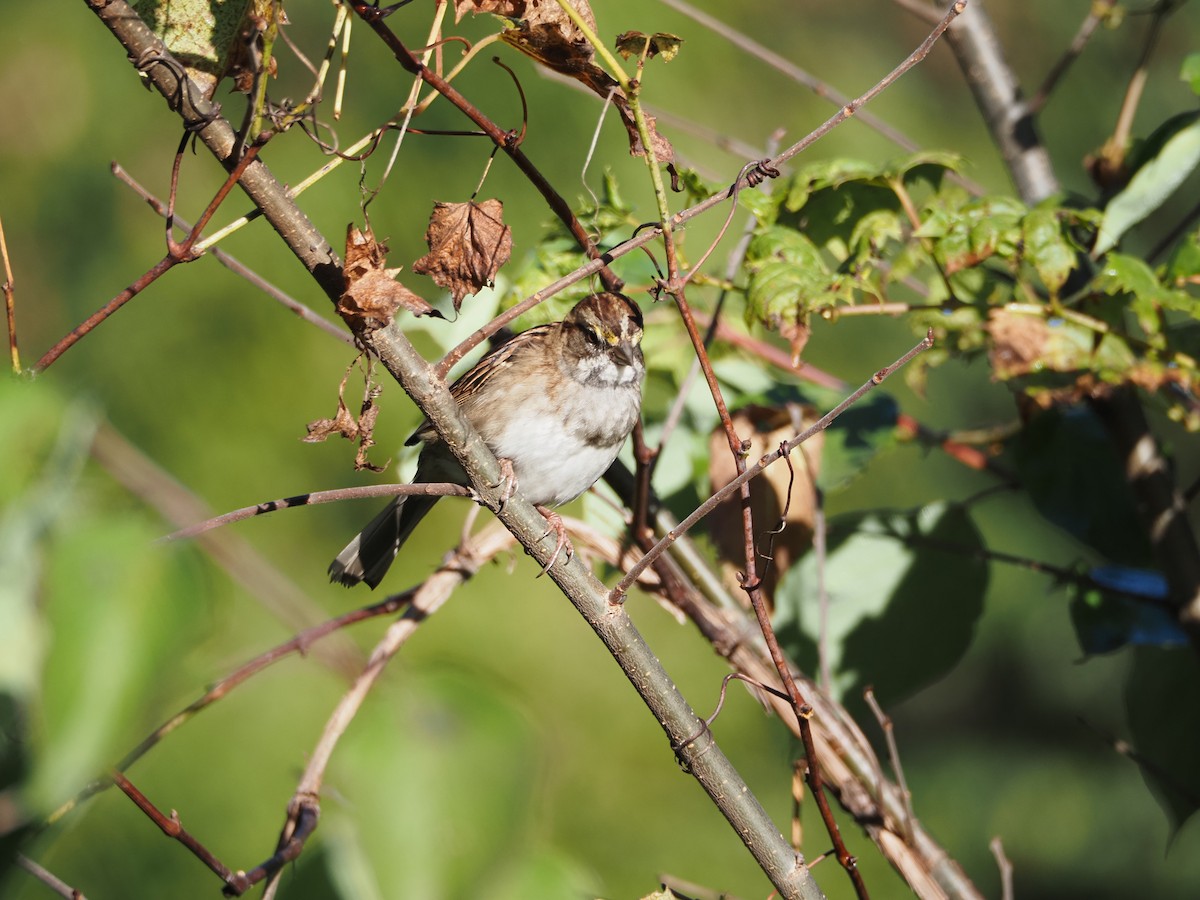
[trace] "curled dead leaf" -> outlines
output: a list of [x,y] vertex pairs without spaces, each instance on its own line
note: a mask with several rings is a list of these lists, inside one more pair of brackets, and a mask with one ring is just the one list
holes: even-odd
[[363,357],[361,353],[349,365],[340,383],[338,391],[338,408],[333,418],[315,420],[306,425],[307,434],[301,440],[311,443],[322,442],[331,436],[338,435],[352,441],[358,441],[359,445],[355,461],[355,471],[365,469],[375,472],[382,472],[387,465],[378,466],[368,462],[367,453],[374,444],[373,431],[379,412],[377,400],[383,388],[372,381],[372,364],[368,361],[363,399],[358,417],[351,414],[344,400],[344,392],[350,375]]
[[[767,600],[771,603],[780,577],[811,546],[815,514],[814,482],[819,472],[824,435],[820,431],[790,455],[791,469],[787,460],[779,460],[750,482],[751,506],[758,533],[756,539],[760,554],[771,554],[771,562],[760,558],[757,562]],[[813,423],[818,418],[812,406],[790,403],[780,408],[751,405],[732,414],[736,433],[749,442],[746,459],[749,466]],[[745,569],[744,536],[741,502],[736,497],[722,504],[709,516],[709,528],[720,555],[726,580],[735,596],[746,598],[734,576]],[[737,472],[723,428],[717,428],[710,437],[710,482],[714,492],[736,478]]]
[[394,279],[403,267],[386,268],[387,246],[376,241],[369,228],[364,233],[351,223],[347,230],[345,261],[343,269],[344,292],[337,305],[337,310],[351,325],[371,330],[388,325],[399,309],[404,308],[417,315],[437,315],[430,304]]
[[512,246],[511,229],[503,223],[503,205],[499,200],[491,199],[482,202],[436,203],[425,235],[430,252],[413,264],[413,272],[429,275],[438,285],[451,293],[456,311],[460,308],[463,298],[493,284],[499,268],[510,259]]
[[[631,155],[642,156],[647,153],[627,98],[614,78],[594,62],[595,51],[582,32],[555,0],[528,0],[523,10],[514,17],[519,20],[515,26],[502,32],[501,40],[548,68],[582,83],[602,98],[610,99],[617,108],[627,132]],[[674,154],[671,142],[659,133],[653,116],[644,115],[654,159],[663,164],[673,162]],[[572,0],[571,5],[594,33],[596,27],[595,19],[588,4],[582,0]]]

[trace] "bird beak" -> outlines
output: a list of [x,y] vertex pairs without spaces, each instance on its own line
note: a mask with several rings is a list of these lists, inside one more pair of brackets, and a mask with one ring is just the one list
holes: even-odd
[[612,358],[619,364],[628,367],[634,367],[636,364],[636,346],[626,341],[621,341],[613,346],[610,352]]

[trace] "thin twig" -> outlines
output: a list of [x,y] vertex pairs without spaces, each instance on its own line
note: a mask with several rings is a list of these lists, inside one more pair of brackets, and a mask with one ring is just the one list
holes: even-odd
[[1028,104],[1030,112],[1035,115],[1040,113],[1057,85],[1070,67],[1080,55],[1094,33],[1097,27],[1116,5],[1116,0],[1094,0],[1076,34],[1062,55],[1051,68],[1040,86]]
[[1014,900],[1013,883],[1013,867],[1011,862],[1007,857],[1003,848],[1002,840],[999,836],[995,836],[988,845],[996,861],[1001,879],[1001,900]]
[[933,339],[931,331],[920,342],[889,366],[878,371],[833,409],[814,424],[777,450],[763,456],[758,463],[731,481],[702,504],[659,541],[626,575],[610,592],[610,603],[620,603],[638,575],[679,537],[690,529],[747,482],[761,474],[766,467],[794,449],[813,435],[823,430],[855,402],[920,353],[932,346]]
[[15,281],[11,267],[2,219],[0,217],[0,258],[2,258],[5,279],[1,288],[5,299],[11,365],[14,375],[21,372],[15,318]]
[[[663,3],[695,21],[751,56],[756,58],[831,104],[843,108],[851,98],[817,78],[790,60],[773,51],[727,23],[698,9],[684,0],[659,0]],[[862,112],[855,118],[910,154],[919,150],[920,146],[901,131],[873,114]],[[982,186],[962,176],[957,176],[957,180],[973,194],[981,195],[985,192]],[[936,24],[940,15],[926,7],[931,14],[930,24]]]
[[33,860],[23,854],[18,852],[15,857],[15,863],[60,896],[69,900],[86,900],[85,895],[79,890],[70,886]]
[[1181,0],[1159,0],[1153,9],[1152,20],[1137,63],[1129,81],[1109,144],[1124,157],[1124,151],[1128,148],[1134,120],[1148,77],[1148,70],[1150,59],[1158,42],[1166,18],[1181,5]]
[[65,336],[41,357],[32,370],[36,373],[41,373],[81,339],[151,284],[177,264],[192,261],[197,257],[193,250],[195,244],[217,208],[240,178],[247,168],[256,158],[261,145],[256,144],[248,149],[240,160],[230,171],[225,182],[217,192],[200,218],[182,242],[176,242],[169,236],[167,254],[157,263],[134,282]]
[[[316,326],[329,335],[350,346],[354,346],[353,336],[342,327],[335,324],[268,281],[228,253],[216,247],[206,251],[225,267],[241,277],[306,321]],[[161,200],[146,189],[129,174],[120,164],[112,162],[111,173],[133,190],[160,216],[166,217],[166,207]],[[188,232],[192,227],[187,221],[175,214],[173,225]]]
[[242,520],[288,508],[377,497],[415,496],[451,496],[470,497],[475,495],[470,487],[452,483],[418,482],[409,484],[387,484],[309,492],[245,507],[216,516],[166,535],[160,541],[169,542],[192,538],[205,532]]
[[183,827],[177,812],[173,810],[169,816],[162,813],[121,771],[113,770],[110,774],[113,783],[169,837],[179,842],[228,885],[235,874]]
[[902,824],[905,841],[911,844],[913,840],[915,818],[911,803],[911,793],[906,782],[894,733],[894,723],[879,704],[872,687],[868,686],[864,691],[864,697],[884,734],[890,763],[900,791],[905,813]]
[[293,796],[275,854],[250,872],[240,873],[230,885],[230,893],[240,895],[261,880],[275,878],[286,862],[298,855],[308,835],[315,829],[319,812],[319,800],[324,774],[335,748],[388,663],[415,632],[421,623],[437,612],[461,583],[473,575],[481,565],[513,544],[513,536],[501,526],[492,527],[460,546],[444,564],[412,592],[410,602],[403,615],[391,625],[376,645],[362,671],[330,715]]
[[[510,132],[499,127],[447,81],[422,63],[387,25],[382,10],[363,0],[347,0],[354,12],[374,30],[405,70],[420,77],[468,117],[498,146],[510,157],[568,229],[585,253],[593,259],[602,259],[602,254],[595,246],[567,203],[514,141]],[[619,291],[624,284],[607,266],[605,261],[599,271],[600,278],[606,289]]]

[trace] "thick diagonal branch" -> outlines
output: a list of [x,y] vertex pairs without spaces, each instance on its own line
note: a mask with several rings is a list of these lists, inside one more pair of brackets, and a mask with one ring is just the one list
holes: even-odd
[[[801,855],[790,846],[681,695],[622,607],[608,605],[606,589],[577,557],[551,567],[550,574],[607,647],[668,736],[675,755],[711,797],[783,898],[817,898],[823,896]],[[359,336],[417,403],[461,463],[483,500],[541,564],[549,560],[553,542],[544,540],[545,520],[519,493],[501,507],[499,467],[496,459],[461,413],[445,385],[395,324]],[[84,0],[126,48],[157,89],[221,162],[229,166],[236,138],[232,127],[207,103],[163,45],[123,0]],[[336,254],[263,163],[248,166],[240,185],[333,301],[342,293],[341,267]]]

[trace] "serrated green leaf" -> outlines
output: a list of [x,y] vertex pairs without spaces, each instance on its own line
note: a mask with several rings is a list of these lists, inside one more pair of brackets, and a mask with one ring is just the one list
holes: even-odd
[[[1161,330],[1160,312],[1164,310],[1182,311],[1200,319],[1200,303],[1187,292],[1164,286],[1149,265],[1139,258],[1114,252],[1106,257],[1103,267],[1092,281],[1095,289],[1108,295],[1120,297],[1126,306],[1137,318],[1148,339],[1154,338]],[[1200,248],[1196,251],[1200,258]]]
[[1035,270],[1052,297],[1056,297],[1076,265],[1076,254],[1071,244],[1064,235],[1061,225],[1053,209],[1040,207],[1029,212],[1025,217],[1022,228],[1026,258]]
[[1150,295],[1158,292],[1161,288],[1157,278],[1148,264],[1143,259],[1120,253],[1111,253],[1105,260],[1103,268],[1097,273],[1094,283],[1096,289],[1110,295],[1124,294],[1135,295]]
[[798,322],[809,308],[828,292],[832,276],[820,251],[807,236],[791,228],[775,226],[763,231],[752,240],[747,253],[747,268],[749,275],[746,292],[748,320],[766,324],[781,321]]
[[1138,169],[1126,188],[1119,193],[1107,204],[1092,255],[1098,258],[1113,248],[1128,229],[1142,220],[1160,206],[1179,186],[1200,162],[1200,111],[1177,117],[1169,123],[1170,135],[1163,140],[1161,150]]
[[[829,598],[826,643],[835,694],[853,707],[861,706],[861,689],[873,684],[880,701],[887,707],[948,672],[967,649],[982,609],[988,578],[987,564],[981,561],[982,539],[967,512],[960,507],[934,504],[910,513],[876,512],[843,516],[831,523],[824,579]],[[817,672],[816,650],[820,629],[816,556],[811,551],[786,575],[776,595],[776,627],[785,648],[806,672]]]

